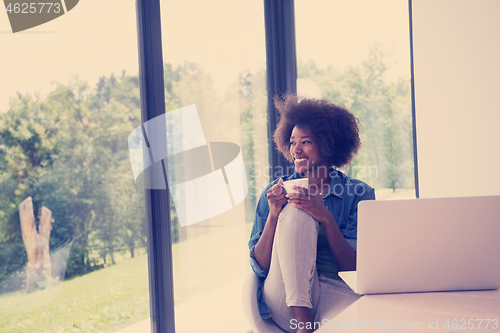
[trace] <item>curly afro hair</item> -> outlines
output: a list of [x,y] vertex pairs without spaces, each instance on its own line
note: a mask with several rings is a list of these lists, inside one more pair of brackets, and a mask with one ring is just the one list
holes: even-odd
[[294,162],[290,153],[290,138],[293,128],[296,126],[303,129],[307,128],[314,134],[320,153],[328,162],[331,166],[338,167],[342,167],[349,164],[361,146],[359,134],[360,121],[350,112],[344,108],[324,99],[310,99],[308,98],[300,99],[294,94],[283,95],[281,99],[275,97],[275,105],[281,116],[280,120],[274,133],[274,141],[276,142],[278,150],[284,155],[287,160]]

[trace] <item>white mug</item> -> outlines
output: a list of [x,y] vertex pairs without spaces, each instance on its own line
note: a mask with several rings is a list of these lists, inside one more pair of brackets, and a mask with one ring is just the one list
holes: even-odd
[[302,178],[298,179],[295,179],[287,181],[284,182],[283,185],[287,193],[300,193],[299,190],[297,190],[293,189],[293,186],[299,186],[308,189],[309,183],[309,179],[307,178]]

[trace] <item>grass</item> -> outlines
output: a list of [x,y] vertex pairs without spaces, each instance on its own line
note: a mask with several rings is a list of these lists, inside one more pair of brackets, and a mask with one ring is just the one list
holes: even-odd
[[0,296],[0,332],[111,332],[145,318],[149,317],[149,295],[147,269],[147,258],[144,254],[135,258],[107,268],[65,281],[58,286],[28,294],[17,292]]
[[[149,292],[147,256],[143,254],[97,271],[61,282],[58,286],[28,294],[21,292],[16,292],[0,295],[0,332],[60,333],[67,332],[77,333],[82,332],[114,332],[149,317]],[[215,232],[173,245],[174,285],[175,305],[180,304],[241,277],[249,271],[247,242],[252,224],[241,224],[236,227],[227,227]]]

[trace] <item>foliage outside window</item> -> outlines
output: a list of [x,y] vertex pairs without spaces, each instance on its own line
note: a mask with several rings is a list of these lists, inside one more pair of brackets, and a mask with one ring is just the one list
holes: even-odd
[[[395,195],[411,196],[414,187],[411,115],[411,95],[409,80],[401,78],[396,82],[387,82],[384,77],[388,68],[388,57],[378,45],[374,45],[369,51],[367,59],[357,66],[351,66],[341,72],[332,65],[325,68],[318,68],[313,60],[298,62],[298,78],[311,81],[320,90],[322,97],[329,99],[353,112],[363,125],[360,135],[362,142],[362,147],[352,164],[343,170],[349,176],[363,180],[377,189],[391,189]],[[388,196],[387,191],[383,191],[383,197]]]

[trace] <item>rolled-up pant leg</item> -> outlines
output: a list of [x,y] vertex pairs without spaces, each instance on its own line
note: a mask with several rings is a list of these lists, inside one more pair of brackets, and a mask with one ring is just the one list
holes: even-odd
[[315,318],[320,296],[319,280],[316,265],[317,243],[319,223],[306,212],[287,204],[279,216],[273,243],[270,270],[264,284],[264,296],[271,311],[271,317],[275,323],[288,332],[292,332],[290,322],[293,318],[290,306],[301,306],[311,309],[311,317]]

